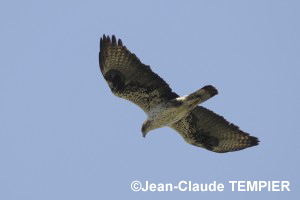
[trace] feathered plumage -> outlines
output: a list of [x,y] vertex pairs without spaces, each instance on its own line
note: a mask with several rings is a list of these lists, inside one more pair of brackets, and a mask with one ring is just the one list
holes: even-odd
[[100,50],[99,57],[100,69],[112,92],[117,96],[128,100],[134,103],[144,110],[149,118],[143,123],[142,131],[144,136],[151,130],[165,126],[168,126],[174,129],[183,137],[185,141],[193,145],[204,148],[208,150],[221,153],[240,150],[252,146],[258,145],[258,139],[242,131],[236,126],[228,122],[224,118],[205,108],[197,105],[217,94],[217,90],[212,86],[206,86],[190,95],[181,97],[174,93],[166,82],[150,69],[150,67],[144,64],[122,44],[121,40],[116,40],[115,36],[110,37],[105,35],[100,40]]
[[173,93],[171,89],[167,83],[155,73],[151,70],[149,66],[145,65],[133,54],[128,51],[126,47],[122,45],[122,41],[119,39],[117,44],[115,36],[112,36],[112,40],[104,35],[100,40],[100,49],[99,58],[101,71],[105,79],[108,83],[112,91],[115,95],[128,100],[136,104],[146,112],[160,103],[178,97],[177,93]]

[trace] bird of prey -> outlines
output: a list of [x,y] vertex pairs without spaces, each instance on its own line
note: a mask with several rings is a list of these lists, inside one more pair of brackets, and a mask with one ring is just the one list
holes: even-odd
[[222,117],[206,108],[197,105],[203,102],[214,96],[219,92],[210,84],[189,95],[184,96],[180,96],[175,93],[164,80],[151,70],[149,66],[142,63],[135,54],[131,53],[122,43],[121,38],[117,41],[114,35],[111,37],[103,35],[100,41],[99,63],[101,72],[108,84],[113,94],[119,97],[126,99],[139,106],[147,115],[147,119],[142,126],[142,130],[143,138],[151,130],[167,126],[177,131],[187,143],[218,153],[223,153],[241,150],[253,146],[258,145],[259,141],[258,138],[252,136],[240,130],[239,127],[229,122]]

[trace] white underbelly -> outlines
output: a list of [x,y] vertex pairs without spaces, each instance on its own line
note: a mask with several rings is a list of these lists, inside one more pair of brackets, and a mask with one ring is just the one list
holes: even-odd
[[154,123],[157,128],[169,125],[174,123],[186,116],[188,114],[189,110],[181,106],[179,107],[168,107],[168,108],[161,106],[157,106],[155,109],[151,110],[148,114],[148,119],[152,121]]

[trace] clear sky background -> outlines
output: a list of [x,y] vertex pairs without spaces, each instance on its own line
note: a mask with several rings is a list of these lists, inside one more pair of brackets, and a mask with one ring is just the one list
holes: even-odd
[[[127,199],[276,199],[296,199],[300,194],[299,165],[300,59],[300,1],[255,0],[249,1],[108,1],[1,1],[0,8],[0,199],[4,200]],[[167,81],[174,91],[181,95],[186,95],[210,83],[219,89],[219,94],[202,105],[220,114],[243,130],[261,139],[260,145],[242,151],[224,154],[218,154],[187,144],[175,131],[168,128],[157,129],[149,133],[146,139],[142,138],[141,127],[146,115],[137,106],[113,95],[99,70],[98,62],[99,40],[102,34],[115,35],[146,64]],[[224,192],[133,192],[129,186],[133,180],[154,183],[171,183],[175,185],[182,180],[198,183],[224,183]],[[231,192],[230,180],[243,181],[290,181],[290,192]]]

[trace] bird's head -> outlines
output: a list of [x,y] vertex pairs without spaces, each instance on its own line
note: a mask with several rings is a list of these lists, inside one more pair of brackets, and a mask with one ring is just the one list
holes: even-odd
[[151,121],[147,120],[143,123],[142,128],[141,130],[144,138],[148,132],[152,130],[151,124],[152,126]]

